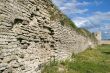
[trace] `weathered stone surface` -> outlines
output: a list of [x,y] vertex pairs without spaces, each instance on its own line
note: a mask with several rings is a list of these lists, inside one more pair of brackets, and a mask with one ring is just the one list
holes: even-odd
[[[61,25],[61,23],[59,19],[51,20],[51,14],[48,9],[49,9],[50,6],[52,11],[53,8],[54,10],[53,6],[49,0],[0,0],[0,73],[40,73],[40,70],[43,64],[55,58],[56,59],[61,60],[70,57],[73,52],[76,53],[84,51],[87,48],[91,46],[94,46],[94,42],[90,39],[79,34],[73,29],[70,27],[65,26]],[[58,12],[57,9],[56,12]]]

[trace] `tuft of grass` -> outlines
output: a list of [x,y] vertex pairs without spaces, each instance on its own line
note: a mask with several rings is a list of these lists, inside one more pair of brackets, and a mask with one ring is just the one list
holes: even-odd
[[72,54],[75,56],[71,57],[72,60],[68,60],[70,59],[64,61],[58,62],[58,63],[54,65],[49,65],[51,66],[47,65],[50,67],[46,67],[47,70],[44,69],[44,73],[62,73],[62,72],[59,71],[59,67],[63,66],[61,67],[64,68],[65,71],[63,73],[110,73],[110,45],[101,45],[94,49],[89,49],[83,52],[76,55]]
[[64,24],[64,25],[68,25],[73,28],[76,29],[77,29],[77,27],[73,21],[65,15],[63,16],[63,20],[62,20]]
[[49,64],[46,64],[43,69],[41,73],[57,73],[58,69],[58,62],[56,61],[50,61]]

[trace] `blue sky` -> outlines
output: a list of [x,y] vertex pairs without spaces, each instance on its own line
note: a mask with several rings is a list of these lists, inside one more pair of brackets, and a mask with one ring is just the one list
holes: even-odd
[[96,32],[101,31],[102,33],[102,38],[105,39],[110,39],[110,0],[53,0],[53,3],[65,14],[74,22],[75,22],[75,23],[78,27],[85,28],[92,32]]

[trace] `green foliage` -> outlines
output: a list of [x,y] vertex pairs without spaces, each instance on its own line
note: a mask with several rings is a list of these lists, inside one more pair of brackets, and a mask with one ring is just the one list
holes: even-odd
[[44,68],[44,73],[61,73],[63,72],[59,72],[58,68],[61,66],[64,66],[62,67],[66,70],[62,73],[109,73],[110,71],[110,45],[101,45],[94,49],[89,49],[84,52],[80,53],[76,55],[72,54],[74,55],[71,59],[73,60],[68,60],[62,61],[54,65],[55,64],[48,65],[48,67],[46,67],[46,71]]
[[60,20],[61,25],[65,26],[69,26],[73,28],[73,29],[77,29],[77,27],[74,22],[65,15],[64,14]]
[[76,29],[77,27],[74,22],[65,15],[63,17],[63,21],[65,25],[69,25],[73,28]]

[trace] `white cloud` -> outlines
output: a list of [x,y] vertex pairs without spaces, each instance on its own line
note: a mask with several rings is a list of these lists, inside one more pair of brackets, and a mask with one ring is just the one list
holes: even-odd
[[78,18],[72,19],[74,23],[75,21],[76,26],[80,27],[85,26],[86,23],[90,23],[89,22],[86,18],[80,17],[76,17]]
[[[89,29],[91,28],[92,29],[98,28],[102,30],[105,29],[103,30],[107,30],[109,28],[110,28],[110,24],[109,26],[110,20],[110,12],[102,12],[104,13],[100,12],[95,12],[94,15],[87,17],[79,17],[71,19],[76,23],[76,25],[79,27],[85,27]],[[107,28],[107,27],[108,27],[108,28]]]
[[84,13],[88,11],[88,9],[81,9],[78,7],[82,6],[80,7],[85,6],[86,6],[90,4],[89,2],[85,2],[85,1],[81,3],[81,2],[76,1],[78,0],[71,0],[67,1],[63,0],[53,0],[53,4],[54,2],[60,9],[62,11],[66,14],[68,14],[69,11],[69,14],[77,13],[80,14]]
[[99,1],[88,2],[86,1],[80,2],[77,0],[67,0],[69,1],[65,0],[52,0],[55,5],[58,6],[61,11],[68,15],[75,14],[83,14],[89,11],[87,10],[89,9],[83,8],[81,8],[89,5],[99,5],[103,2]]
[[94,1],[94,4],[98,6],[99,5],[103,3],[102,1]]
[[75,5],[79,6],[77,5],[82,6],[86,6],[92,4],[89,2],[83,1],[82,3],[80,2]]
[[110,12],[95,12],[93,16],[89,17],[90,20],[95,22],[98,23],[105,20],[110,20]]
[[106,24],[104,28],[108,30],[110,30],[110,24]]

